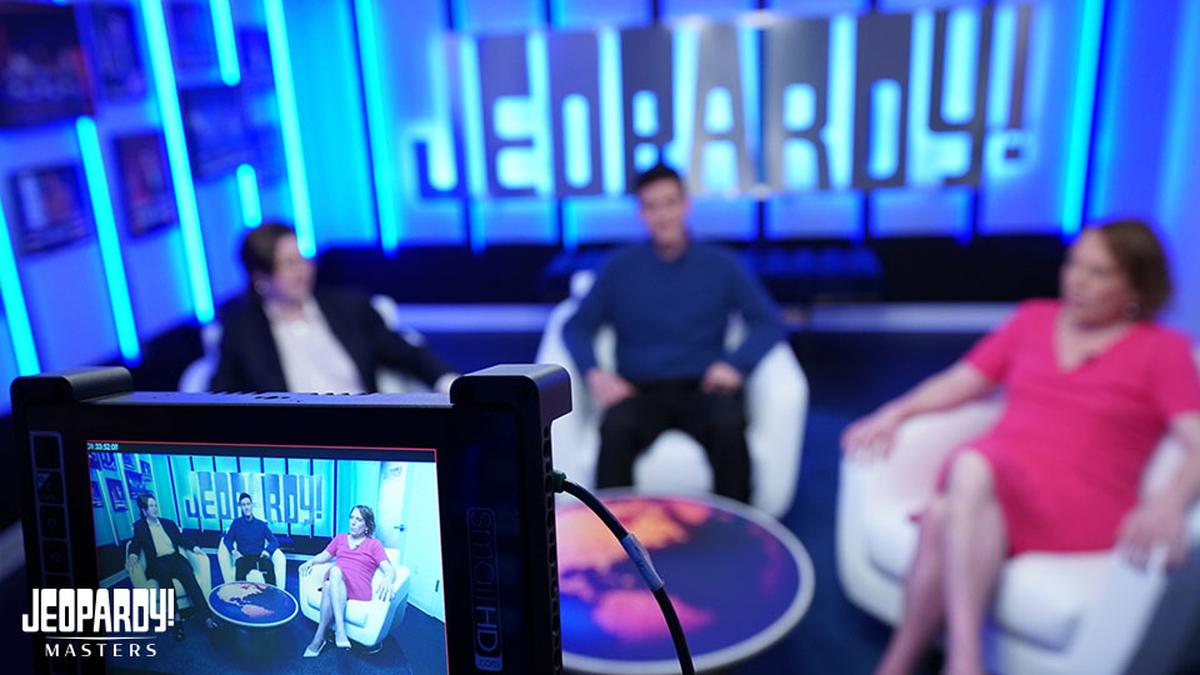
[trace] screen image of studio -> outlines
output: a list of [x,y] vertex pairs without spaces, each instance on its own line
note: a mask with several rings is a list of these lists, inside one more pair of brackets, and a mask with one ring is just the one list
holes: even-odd
[[[185,629],[155,635],[155,654],[109,656],[109,671],[185,672],[196,675],[236,672],[293,672],[302,667],[335,668],[338,659],[355,658],[354,672],[446,673],[446,644],[435,452],[429,449],[317,448],[167,444],[95,440],[87,442],[100,586],[106,588],[159,588],[170,582],[176,589],[177,625]],[[341,601],[346,640],[336,634],[333,604]],[[325,634],[318,635],[323,613],[331,614]],[[321,645],[315,657],[303,658],[314,645]]]

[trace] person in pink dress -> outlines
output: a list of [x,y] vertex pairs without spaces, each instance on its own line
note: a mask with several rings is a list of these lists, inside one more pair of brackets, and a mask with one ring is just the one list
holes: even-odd
[[[311,573],[314,565],[334,560],[336,564],[328,569],[321,590],[321,608],[320,619],[312,641],[305,649],[304,658],[316,657],[325,645],[328,628],[333,623],[336,647],[347,650],[351,646],[346,633],[344,619],[348,600],[379,600],[391,602],[396,573],[381,542],[373,537],[375,522],[373,511],[368,506],[358,505],[350,509],[349,532],[336,535],[322,552],[300,566],[299,573],[303,577]],[[383,572],[383,579],[373,587],[371,582],[377,569]]]
[[[891,448],[898,425],[912,415],[954,407],[1004,386],[1007,396],[1002,417],[990,431],[954,452],[943,466],[939,493],[921,514],[918,549],[906,581],[903,614],[877,669],[878,674],[910,673],[944,623],[946,630],[947,674],[983,674],[981,628],[1004,559],[1030,551],[1093,551],[1120,547],[1132,563],[1144,567],[1154,549],[1165,549],[1168,564],[1179,564],[1185,553],[1184,523],[1187,510],[1200,494],[1200,379],[1187,337],[1153,322],[1157,312],[1169,299],[1171,286],[1163,248],[1151,229],[1140,221],[1119,221],[1086,228],[1070,249],[1061,270],[1060,299],[1026,301],[1002,327],[982,339],[962,360],[846,428],[841,441],[845,452],[863,456],[879,455]],[[1137,491],[1144,467],[1159,441],[1170,430],[1183,441],[1189,456],[1164,490],[1141,500]]]

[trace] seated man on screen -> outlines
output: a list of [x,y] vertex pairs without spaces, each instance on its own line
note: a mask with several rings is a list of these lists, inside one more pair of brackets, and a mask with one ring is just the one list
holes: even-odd
[[278,541],[265,521],[255,518],[253,514],[253,500],[248,493],[243,492],[239,496],[239,507],[243,516],[233,521],[223,538],[226,547],[234,557],[236,581],[244,581],[251,570],[258,569],[262,574],[267,584],[276,585],[276,576],[271,557],[279,547]]
[[[690,205],[678,172],[660,164],[639,175],[633,187],[650,242],[621,249],[608,261],[572,319],[564,327],[564,341],[597,403],[604,408],[596,480],[597,487],[632,485],[634,460],[663,431],[673,428],[687,432],[703,446],[713,470],[715,493],[745,502],[751,498],[750,458],[745,435],[746,420],[741,393],[744,379],[782,336],[774,305],[763,288],[728,250],[692,240],[686,225]],[[598,367],[593,349],[593,337],[603,324],[610,324],[616,332],[617,372]],[[747,337],[738,349],[727,353],[724,342],[730,312],[740,312],[747,325]]]
[[419,380],[432,389],[446,393],[456,374],[431,350],[410,343],[388,328],[365,294],[343,290],[315,290],[316,265],[300,253],[295,231],[285,224],[268,222],[248,232],[241,245],[241,260],[250,283],[245,295],[225,312],[218,365],[210,383],[211,391],[271,391],[360,393],[378,391],[376,372],[381,367],[389,367]]
[[[155,580],[161,588],[173,588],[173,580],[178,580],[183,586],[197,615],[204,618],[208,628],[215,628],[217,624],[212,619],[206,599],[196,579],[191,564],[182,556],[181,551],[190,550],[197,555],[204,556],[204,552],[184,536],[177,525],[169,519],[160,518],[158,502],[152,493],[144,492],[137,496],[137,503],[143,517],[134,522],[133,535],[128,551],[127,567],[138,564],[138,553],[144,553],[146,560],[146,577]],[[176,622],[175,637],[180,640],[183,636],[183,623]]]

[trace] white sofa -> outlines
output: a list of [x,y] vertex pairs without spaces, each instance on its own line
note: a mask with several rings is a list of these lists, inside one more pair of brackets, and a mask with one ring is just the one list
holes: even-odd
[[[396,573],[392,599],[388,602],[373,598],[369,600],[348,600],[345,612],[345,625],[348,638],[372,651],[382,649],[382,643],[389,633],[394,622],[403,620],[407,605],[410,571],[407,567],[399,564],[397,549],[387,548],[386,552]],[[300,577],[300,594],[299,601],[301,612],[315,623],[319,623],[322,592],[319,588],[328,570],[334,562],[313,565],[310,574]],[[372,579],[372,588],[383,575],[382,571],[376,570]]]
[[[191,607],[198,602],[207,604],[207,597],[212,588],[211,569],[210,560],[206,554],[198,554],[189,550],[179,550],[180,554],[190,563],[199,586],[205,597],[197,599],[190,597],[181,583],[177,578],[172,580],[175,590],[176,604],[181,610]],[[159,582],[146,576],[146,560],[144,552],[139,552],[137,562],[132,564],[127,561],[132,540],[125,545],[126,568],[133,588],[148,588],[154,590],[159,589]]]
[[[236,572],[235,559],[222,538],[219,542],[217,553],[217,558],[224,582],[228,583],[236,580]],[[282,550],[276,549],[270,558],[275,574],[275,586],[281,589],[285,589],[286,571],[286,558]],[[265,577],[259,569],[253,569],[247,574],[246,581],[261,583],[265,583]]]
[[[1014,557],[1002,570],[985,644],[990,672],[1026,675],[1095,675],[1162,672],[1183,642],[1200,602],[1200,505],[1193,507],[1188,518],[1189,562],[1182,570],[1164,571],[1160,558],[1145,571],[1133,567],[1116,551],[1069,554],[1030,553]],[[885,460],[846,457],[842,460],[837,519],[837,560],[839,577],[850,601],[870,614],[894,626],[901,616],[904,579],[915,553],[918,529],[910,518],[933,494],[937,472],[946,453],[984,432],[999,416],[1004,401],[998,396],[944,412],[919,416],[902,424],[895,448]],[[1142,479],[1142,490],[1151,492],[1162,487],[1183,458],[1182,443],[1168,436],[1161,442]]]
[[[748,443],[752,461],[753,505],[776,517],[784,516],[791,506],[798,478],[808,400],[807,380],[790,346],[784,341],[770,350],[747,379],[745,386]],[[591,398],[583,378],[565,346],[562,335],[563,325],[574,315],[579,302],[590,289],[595,276],[590,272],[577,272],[571,281],[571,296],[552,310],[535,361],[558,364],[567,370],[571,378],[573,410],[551,426],[555,467],[583,486],[593,487],[599,446],[599,428],[603,411]],[[701,446],[683,432],[671,429],[660,436],[635,464],[634,475],[636,489],[685,493],[709,492],[712,488],[712,472]],[[597,360],[603,367],[612,368],[615,362],[615,334],[609,326],[600,329],[595,341]],[[732,321],[726,343],[735,347],[742,339],[745,330],[739,319]]]

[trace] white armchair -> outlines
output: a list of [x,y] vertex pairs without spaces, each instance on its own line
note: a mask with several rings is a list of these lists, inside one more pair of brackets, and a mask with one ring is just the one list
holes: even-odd
[[[399,564],[398,549],[386,548],[386,552],[396,573],[392,598],[388,603],[378,599],[364,600],[348,600],[345,612],[345,625],[348,638],[364,646],[370,651],[377,651],[382,648],[382,643],[389,633],[394,622],[403,620],[407,605],[410,571],[407,567]],[[300,608],[305,617],[317,623],[320,617],[321,593],[320,587],[328,570],[334,563],[314,564],[309,574],[300,577]],[[384,574],[377,569],[372,580],[372,587]]]
[[[205,597],[197,599],[190,597],[178,579],[172,579],[175,590],[176,603],[181,610],[191,607],[196,603],[207,603],[207,597],[212,588],[211,569],[210,560],[206,554],[197,554],[192,551],[179,550],[181,554],[190,563],[199,586]],[[160,586],[157,581],[146,576],[146,560],[144,552],[139,552],[137,563],[128,564],[128,558],[132,542],[127,542],[125,547],[126,569],[130,577],[130,581],[134,588],[148,588],[156,591]]]
[[[775,517],[782,517],[792,505],[799,472],[809,388],[803,371],[788,343],[779,343],[767,353],[747,379],[745,386],[748,442],[752,465],[752,504]],[[591,272],[577,272],[571,280],[571,297],[552,309],[535,361],[558,364],[567,369],[571,379],[573,410],[550,427],[555,451],[554,464],[574,481],[592,488],[599,449],[599,428],[603,411],[590,397],[584,379],[567,350],[562,335],[563,325],[570,319],[595,278]],[[712,472],[701,446],[680,430],[670,430],[661,435],[634,465],[635,488],[690,493],[712,491]],[[610,327],[603,327],[595,339],[596,358],[604,367],[613,368],[615,361],[615,335]],[[727,345],[736,346],[744,338],[744,326],[739,320],[732,321],[726,337]]]
[[[233,552],[229,550],[222,537],[217,550],[217,559],[224,583],[236,581],[236,567]],[[270,557],[275,575],[275,586],[281,589],[285,589],[286,573],[286,558],[282,550],[276,549]],[[265,577],[259,569],[253,569],[247,575],[246,581],[261,583],[265,583]]]
[[[1162,611],[1194,614],[1200,600],[1200,589],[1193,580],[1200,566],[1200,505],[1192,508],[1188,521],[1189,561],[1186,569],[1164,572],[1160,561],[1144,572],[1130,565],[1115,551],[1067,554],[1027,553],[1009,560],[1002,570],[989,622],[986,655],[990,672],[1030,675],[1099,675],[1151,671],[1150,663],[1179,648],[1190,620],[1166,620]],[[895,447],[885,460],[843,458],[837,516],[837,560],[839,577],[850,601],[870,614],[894,626],[901,616],[904,580],[915,553],[918,530],[911,518],[932,496],[938,469],[947,453],[981,434],[999,418],[1003,400],[998,397],[948,411],[916,417],[900,426]],[[1167,436],[1158,447],[1142,479],[1143,493],[1161,488],[1184,457],[1180,441]],[[1153,621],[1156,625],[1184,624],[1176,630],[1146,630]],[[1173,594],[1172,603],[1162,601]]]

